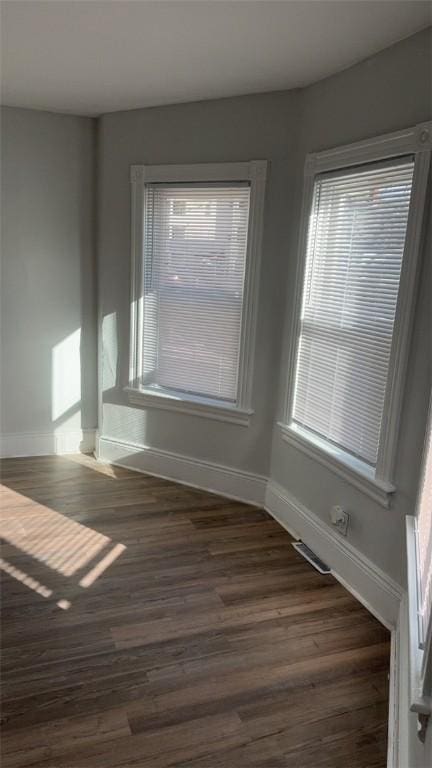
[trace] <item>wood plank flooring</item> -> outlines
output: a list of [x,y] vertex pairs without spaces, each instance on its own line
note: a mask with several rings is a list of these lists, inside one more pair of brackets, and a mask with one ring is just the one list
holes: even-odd
[[121,767],[152,768],[381,768],[385,767],[388,695],[389,633],[331,576],[320,576],[291,548],[289,535],[262,510],[160,479],[98,464],[89,456],[12,459],[2,462],[2,768],[114,768]]

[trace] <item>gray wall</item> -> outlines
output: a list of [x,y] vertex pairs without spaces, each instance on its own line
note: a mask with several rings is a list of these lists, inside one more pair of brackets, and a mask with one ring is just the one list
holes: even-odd
[[97,390],[94,221],[95,120],[16,108],[3,108],[1,114],[2,203],[1,218],[2,271],[1,324],[2,379],[1,394],[1,433],[19,439],[26,433],[50,434],[95,427],[97,418]]
[[[282,440],[279,431],[275,428],[271,465],[271,477],[327,523],[330,507],[341,503],[351,514],[350,541],[388,574],[403,584],[405,559],[404,514],[413,513],[431,377],[431,248],[430,223],[428,241],[424,249],[420,288],[416,302],[414,331],[410,354],[396,469],[397,491],[392,509],[385,509],[333,473]],[[403,41],[340,74],[309,87],[302,93],[301,116],[302,125],[298,157],[300,174],[306,153],[401,129],[432,118],[431,89],[431,33],[429,29]],[[281,376],[285,370],[291,330],[296,254],[292,251],[288,259],[287,324],[282,353]],[[295,219],[299,218],[299,195],[295,195],[297,205]]]
[[[99,128],[99,254],[100,310],[103,329],[103,435],[267,475],[278,391],[288,349],[296,254],[295,246],[304,153],[393,130],[430,118],[429,32],[423,32],[354,67],[302,91],[269,94],[112,114],[101,118]],[[130,212],[129,166],[133,163],[180,163],[240,160],[265,158],[271,161],[267,192],[253,392],[255,414],[250,428],[154,409],[129,407],[122,388],[127,382],[129,314]],[[96,375],[93,239],[94,120],[7,108],[2,113],[2,176],[4,188],[2,214],[3,290],[2,311],[7,319],[2,325],[3,380],[2,385],[2,433],[15,434],[94,427],[96,423],[95,382]],[[428,388],[431,379],[429,306],[430,264],[425,258],[415,320],[397,466],[398,490],[393,508],[387,511],[329,471],[281,441],[277,428],[273,435],[271,476],[327,522],[329,507],[338,502],[352,512],[351,542],[401,583],[404,578],[403,514],[413,510]],[[77,361],[76,332],[82,331]],[[76,397],[76,378],[81,386],[81,397]],[[286,336],[281,340],[285,316]]]
[[[403,518],[414,506],[431,373],[431,228],[429,224],[418,295],[396,471],[398,489],[393,507],[386,511],[342,479],[282,441],[274,422],[281,416],[279,390],[284,379],[292,318],[297,230],[305,153],[396,130],[431,118],[430,31],[422,32],[346,71],[301,91],[252,96],[105,115],[99,121],[98,163],[99,249],[99,306],[101,331],[103,405],[98,422],[103,436],[146,445],[259,473],[268,474],[327,523],[330,506],[339,502],[353,515],[349,541],[391,576],[403,583],[405,564]],[[245,160],[268,159],[271,163],[267,192],[253,391],[255,415],[249,428],[153,409],[129,407],[122,388],[127,382],[128,356],[130,262],[130,205],[129,166],[134,163],[184,163]],[[93,205],[95,121],[7,107],[2,112],[2,394],[2,433],[14,434],[65,431],[96,426],[96,321],[94,292]],[[419,765],[425,764],[418,745],[414,744]],[[82,396],[73,398],[78,385]]]
[[[297,139],[299,96],[294,91],[110,114],[101,118],[99,138],[99,287],[103,329],[104,395],[102,430],[103,436],[150,446],[258,473],[268,473],[273,417],[277,391],[281,321],[283,309],[288,236],[290,232],[290,213],[293,207],[291,175],[295,164],[295,146]],[[257,339],[253,385],[253,404],[256,412],[250,428],[151,408],[129,408],[123,389],[127,382],[128,356],[130,269],[130,195],[129,166],[134,163],[190,163],[269,159],[271,164],[266,198],[263,266],[260,281]]]
[[[271,477],[327,522],[330,507],[337,502],[347,507],[353,516],[349,540],[395,579],[404,582],[403,514],[413,511],[430,373],[430,345],[427,294],[431,268],[424,262],[411,353],[397,468],[398,490],[393,508],[386,511],[340,478],[282,441],[274,422],[280,411],[280,385],[284,375],[289,344],[296,261],[296,244],[304,153],[402,128],[430,118],[430,30],[418,34],[341,73],[301,91],[284,92],[110,114],[101,117],[99,139],[99,278],[103,360],[103,404],[100,429],[103,436],[205,459],[252,472],[268,474],[271,443]],[[265,159],[271,161],[266,200],[253,395],[255,414],[250,428],[149,408],[130,408],[122,388],[127,384],[128,360],[130,253],[130,207],[129,166],[134,163],[185,163],[238,160]]]

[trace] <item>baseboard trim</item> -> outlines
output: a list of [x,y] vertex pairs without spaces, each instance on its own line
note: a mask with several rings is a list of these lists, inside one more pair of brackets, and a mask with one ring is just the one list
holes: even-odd
[[89,453],[95,450],[96,429],[85,429],[53,433],[28,433],[6,434],[0,435],[0,458],[7,458],[77,453]]
[[6,434],[0,436],[0,454],[1,458],[91,452],[96,448],[98,459],[105,463],[122,466],[129,469],[161,477],[218,494],[256,506],[263,506],[292,535],[303,540],[330,566],[335,577],[373,614],[391,631],[398,626],[402,591],[399,585],[348,542],[340,538],[322,521],[278,484],[270,481],[264,476],[167,451],[99,436],[93,428],[55,434],[46,433]]
[[96,446],[96,455],[101,462],[168,479],[266,509],[272,517],[294,537],[303,539],[331,568],[336,579],[384,625],[392,631],[389,690],[389,719],[387,768],[407,768],[410,764],[409,759],[410,745],[409,738],[410,718],[408,698],[406,596],[401,587],[347,541],[339,537],[320,519],[278,484],[264,476],[171,452],[100,436],[94,428],[57,434],[49,433],[7,434],[0,436],[0,457],[34,456],[94,451]]
[[383,625],[392,630],[397,626],[399,618],[399,610],[402,593],[401,587],[388,576],[383,571],[348,542],[337,535],[321,520],[284,489],[276,483],[268,482],[264,507],[294,538],[300,538],[318,554],[330,567],[335,578],[363,604]]
[[99,437],[97,441],[97,456],[100,461],[129,469],[175,481],[179,483],[218,494],[256,506],[263,506],[267,483],[267,477],[241,470],[231,468],[215,463],[201,460],[179,454],[132,443],[128,443],[105,437]]

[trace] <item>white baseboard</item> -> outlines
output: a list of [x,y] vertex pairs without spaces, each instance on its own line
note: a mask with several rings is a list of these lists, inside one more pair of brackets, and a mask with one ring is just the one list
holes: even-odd
[[121,466],[133,470],[176,481],[180,483],[212,492],[250,504],[261,507],[264,503],[267,479],[263,476],[178,454],[145,446],[118,441],[107,437],[99,437],[97,441],[97,455],[99,460],[107,463]]
[[93,451],[96,445],[98,459],[105,463],[121,466],[132,470],[165,478],[254,505],[263,507],[292,535],[303,540],[331,567],[333,575],[373,614],[392,631],[390,674],[388,752],[387,768],[411,768],[409,732],[411,719],[408,700],[408,641],[405,597],[401,587],[347,541],[341,537],[277,483],[269,481],[267,477],[170,452],[99,436],[94,429],[61,433],[36,433],[0,436],[1,456],[6,457],[56,454]]
[[373,614],[389,629],[397,627],[402,588],[347,541],[338,536],[313,513],[305,508],[276,483],[268,482],[266,477],[174,453],[100,436],[96,452],[101,461],[172,480],[259,506],[264,505],[269,513],[294,536],[302,539],[330,566],[335,577]]
[[54,433],[29,433],[7,434],[0,435],[0,457],[5,458],[75,453],[87,453],[95,450],[95,428]]
[[402,589],[398,584],[348,542],[340,536],[278,484],[269,481],[266,492],[265,509],[296,538],[300,538],[318,554],[331,568],[334,576],[374,615],[389,629],[397,627]]

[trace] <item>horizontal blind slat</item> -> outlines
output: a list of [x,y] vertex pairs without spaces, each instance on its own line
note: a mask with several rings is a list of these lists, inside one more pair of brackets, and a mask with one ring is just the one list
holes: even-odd
[[147,184],[146,189],[143,361],[143,378],[145,384],[211,397],[232,403],[237,399],[238,375],[249,209],[250,186],[244,183],[216,184]]
[[387,380],[412,184],[413,163],[411,159],[394,162],[394,166],[376,164],[321,176],[315,180],[308,236],[292,416],[295,421],[370,464],[376,465]]

